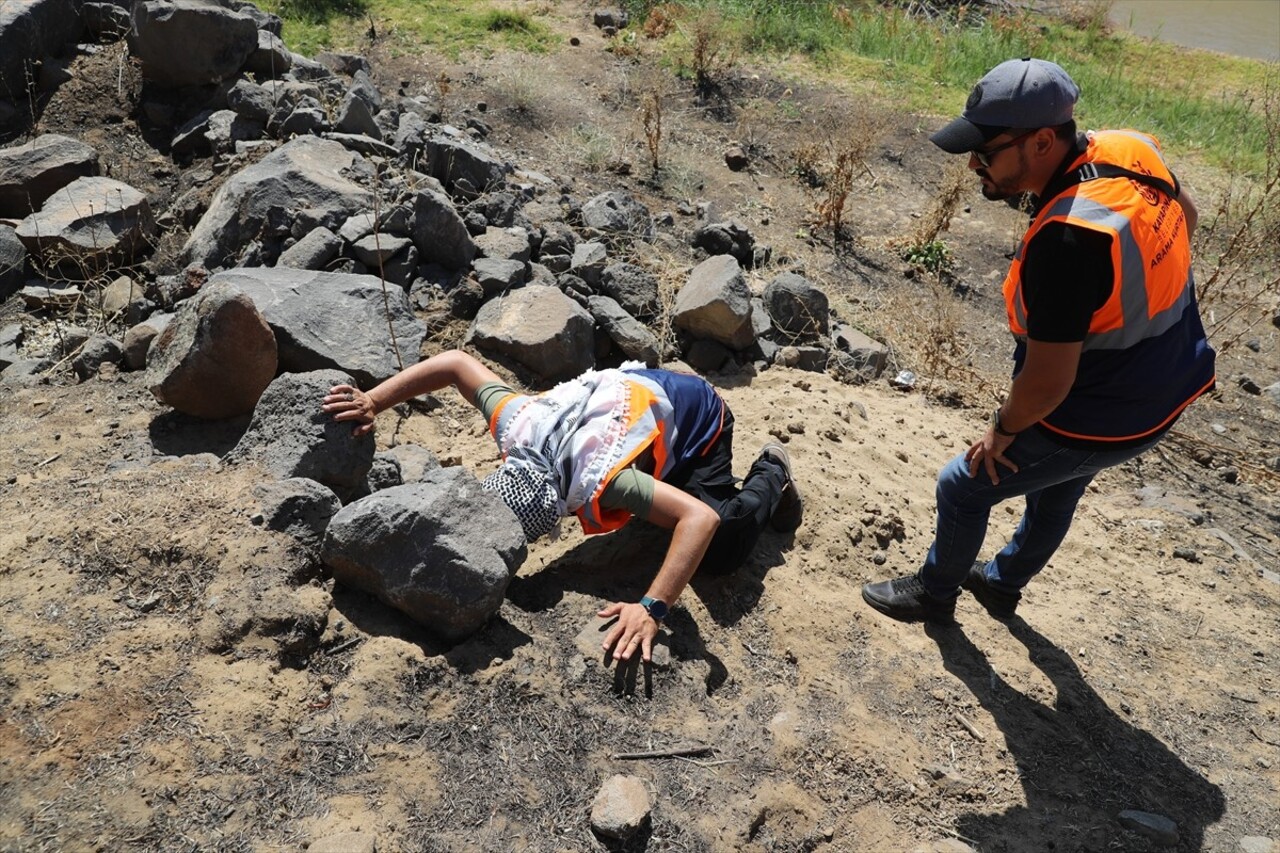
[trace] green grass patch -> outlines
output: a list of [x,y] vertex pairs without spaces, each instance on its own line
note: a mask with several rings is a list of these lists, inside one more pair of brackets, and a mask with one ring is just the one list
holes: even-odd
[[397,51],[433,51],[456,60],[466,52],[505,49],[538,53],[546,52],[556,40],[550,28],[531,13],[517,10],[501,3],[480,0],[284,0],[261,0],[259,5],[265,10],[280,15],[284,22],[283,38],[292,50],[309,55],[321,50],[368,51],[370,27],[382,39],[389,39]]
[[[951,16],[932,20],[908,13],[903,4],[848,0],[841,2],[800,2],[796,0],[692,0],[660,7],[690,20],[712,8],[732,27],[725,32],[746,55],[802,57],[822,79],[863,89],[869,82],[894,107],[940,116],[958,114],[972,86],[989,68],[1010,57],[1034,55],[1060,63],[1083,89],[1076,116],[1085,127],[1134,127],[1157,135],[1171,150],[1200,152],[1211,164],[1256,172],[1264,168],[1268,140],[1260,101],[1270,76],[1273,87],[1278,75],[1274,64],[1183,48],[1108,30],[1096,15],[1075,26],[1065,20],[1024,11],[1006,15],[983,14],[981,9],[958,5]],[[633,0],[628,5],[639,26],[657,4],[648,0]],[[669,56],[687,48],[678,44],[668,49]]]

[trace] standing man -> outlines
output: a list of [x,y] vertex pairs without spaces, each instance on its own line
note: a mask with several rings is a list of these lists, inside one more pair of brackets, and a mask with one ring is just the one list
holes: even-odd
[[[1214,352],[1208,345],[1195,299],[1189,240],[1196,223],[1196,206],[1164,162],[1156,138],[1132,130],[1077,133],[1072,112],[1080,90],[1062,68],[1050,61],[1013,59],[996,66],[973,88],[962,115],[930,138],[947,153],[967,154],[987,200],[1005,200],[1029,191],[1037,197],[1032,222],[1020,241],[1003,286],[1010,329],[1015,339],[1013,379],[1005,403],[992,412],[987,433],[941,471],[938,482],[936,538],[917,574],[863,586],[863,599],[876,610],[901,621],[949,621],[961,587],[969,590],[994,617],[1012,618],[1024,587],[1046,564],[1067,534],[1078,501],[1097,472],[1127,461],[1153,447],[1192,401],[1214,387]],[[990,561],[976,562],[994,504],[1025,495],[1026,509],[1012,540]]]
[[698,376],[628,364],[619,369],[589,371],[540,395],[519,395],[488,368],[465,352],[452,350],[422,361],[366,392],[347,384],[332,387],[321,407],[337,421],[353,422],[356,436],[371,431],[377,414],[399,403],[452,385],[482,413],[503,457],[503,463],[481,486],[497,493],[521,523],[527,541],[532,542],[556,528],[561,517],[576,514],[586,534],[612,531],[636,515],[673,532],[662,566],[639,601],[612,603],[598,615],[619,618],[604,639],[604,648],[625,662],[638,650],[647,663],[660,624],[697,569],[718,575],[734,571],[751,551],[767,523],[783,533],[798,529],[803,506],[783,447],[767,443],[739,489],[732,473],[733,414],[714,388]]

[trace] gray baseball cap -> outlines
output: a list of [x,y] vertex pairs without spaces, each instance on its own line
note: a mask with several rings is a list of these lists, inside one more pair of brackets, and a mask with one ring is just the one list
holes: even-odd
[[1031,129],[1061,125],[1072,119],[1074,105],[1081,91],[1061,67],[1052,62],[1027,57],[1009,60],[998,65],[990,71],[974,86],[962,115],[932,135],[929,140],[948,153],[969,153],[1007,129]]

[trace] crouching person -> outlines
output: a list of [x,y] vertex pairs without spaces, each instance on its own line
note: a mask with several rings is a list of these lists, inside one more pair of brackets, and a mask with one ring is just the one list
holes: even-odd
[[376,414],[402,402],[452,385],[484,415],[504,461],[481,485],[497,493],[518,518],[530,543],[553,530],[564,516],[576,514],[586,534],[612,532],[636,516],[672,531],[672,539],[658,572],[639,601],[612,603],[598,614],[618,619],[603,642],[617,660],[627,661],[638,649],[646,662],[662,621],[695,573],[726,574],[746,560],[767,523],[780,532],[794,532],[801,522],[802,504],[785,450],[779,444],[766,444],[740,487],[732,474],[733,414],[714,388],[698,376],[632,365],[586,373],[537,396],[517,393],[477,359],[455,349],[424,360],[366,392],[347,384],[332,387],[321,407],[338,421],[352,421],[356,435],[372,431]]

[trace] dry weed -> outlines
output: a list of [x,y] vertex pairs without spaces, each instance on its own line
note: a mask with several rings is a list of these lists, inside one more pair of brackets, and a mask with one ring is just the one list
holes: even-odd
[[603,172],[622,159],[623,147],[617,138],[605,128],[592,124],[580,124],[567,135],[565,143],[568,149],[565,158],[580,165],[584,171],[595,174]]
[[1270,310],[1280,297],[1280,193],[1280,80],[1270,79],[1261,103],[1266,139],[1265,165],[1261,176],[1240,173],[1232,174],[1216,206],[1208,216],[1201,215],[1200,226],[1194,236],[1194,257],[1206,260],[1210,265],[1207,273],[1200,276],[1197,294],[1210,325],[1210,333],[1218,350],[1226,352],[1272,316]]
[[523,124],[536,128],[543,127],[547,118],[547,104],[546,93],[554,88],[544,69],[532,62],[525,61],[518,68],[508,68],[491,79],[490,88],[497,102],[516,115]]
[[920,276],[926,287],[895,288],[884,293],[883,301],[875,312],[877,316],[893,318],[894,327],[887,333],[903,365],[925,378],[921,389],[926,395],[951,402],[958,400],[983,406],[996,398],[996,389],[974,365],[978,360],[975,348],[965,336],[965,321],[960,299],[945,283],[940,273]]
[[677,22],[682,16],[683,10],[678,4],[667,3],[657,5],[650,9],[640,30],[647,39],[663,39],[677,29]]
[[722,75],[736,64],[737,51],[724,18],[717,9],[708,6],[689,22],[677,24],[687,42],[688,55],[681,60],[693,78],[699,91],[705,93],[714,87],[716,78]]
[[843,239],[845,205],[857,179],[864,176],[875,179],[868,162],[870,154],[889,128],[891,116],[868,109],[852,108],[838,120],[816,124],[813,132],[793,153],[793,171],[804,184],[813,190],[812,223],[816,228],[829,229],[836,241]]
[[657,175],[660,168],[660,158],[662,143],[662,99],[660,93],[653,91],[648,91],[641,96],[640,115],[642,128],[653,174]]

